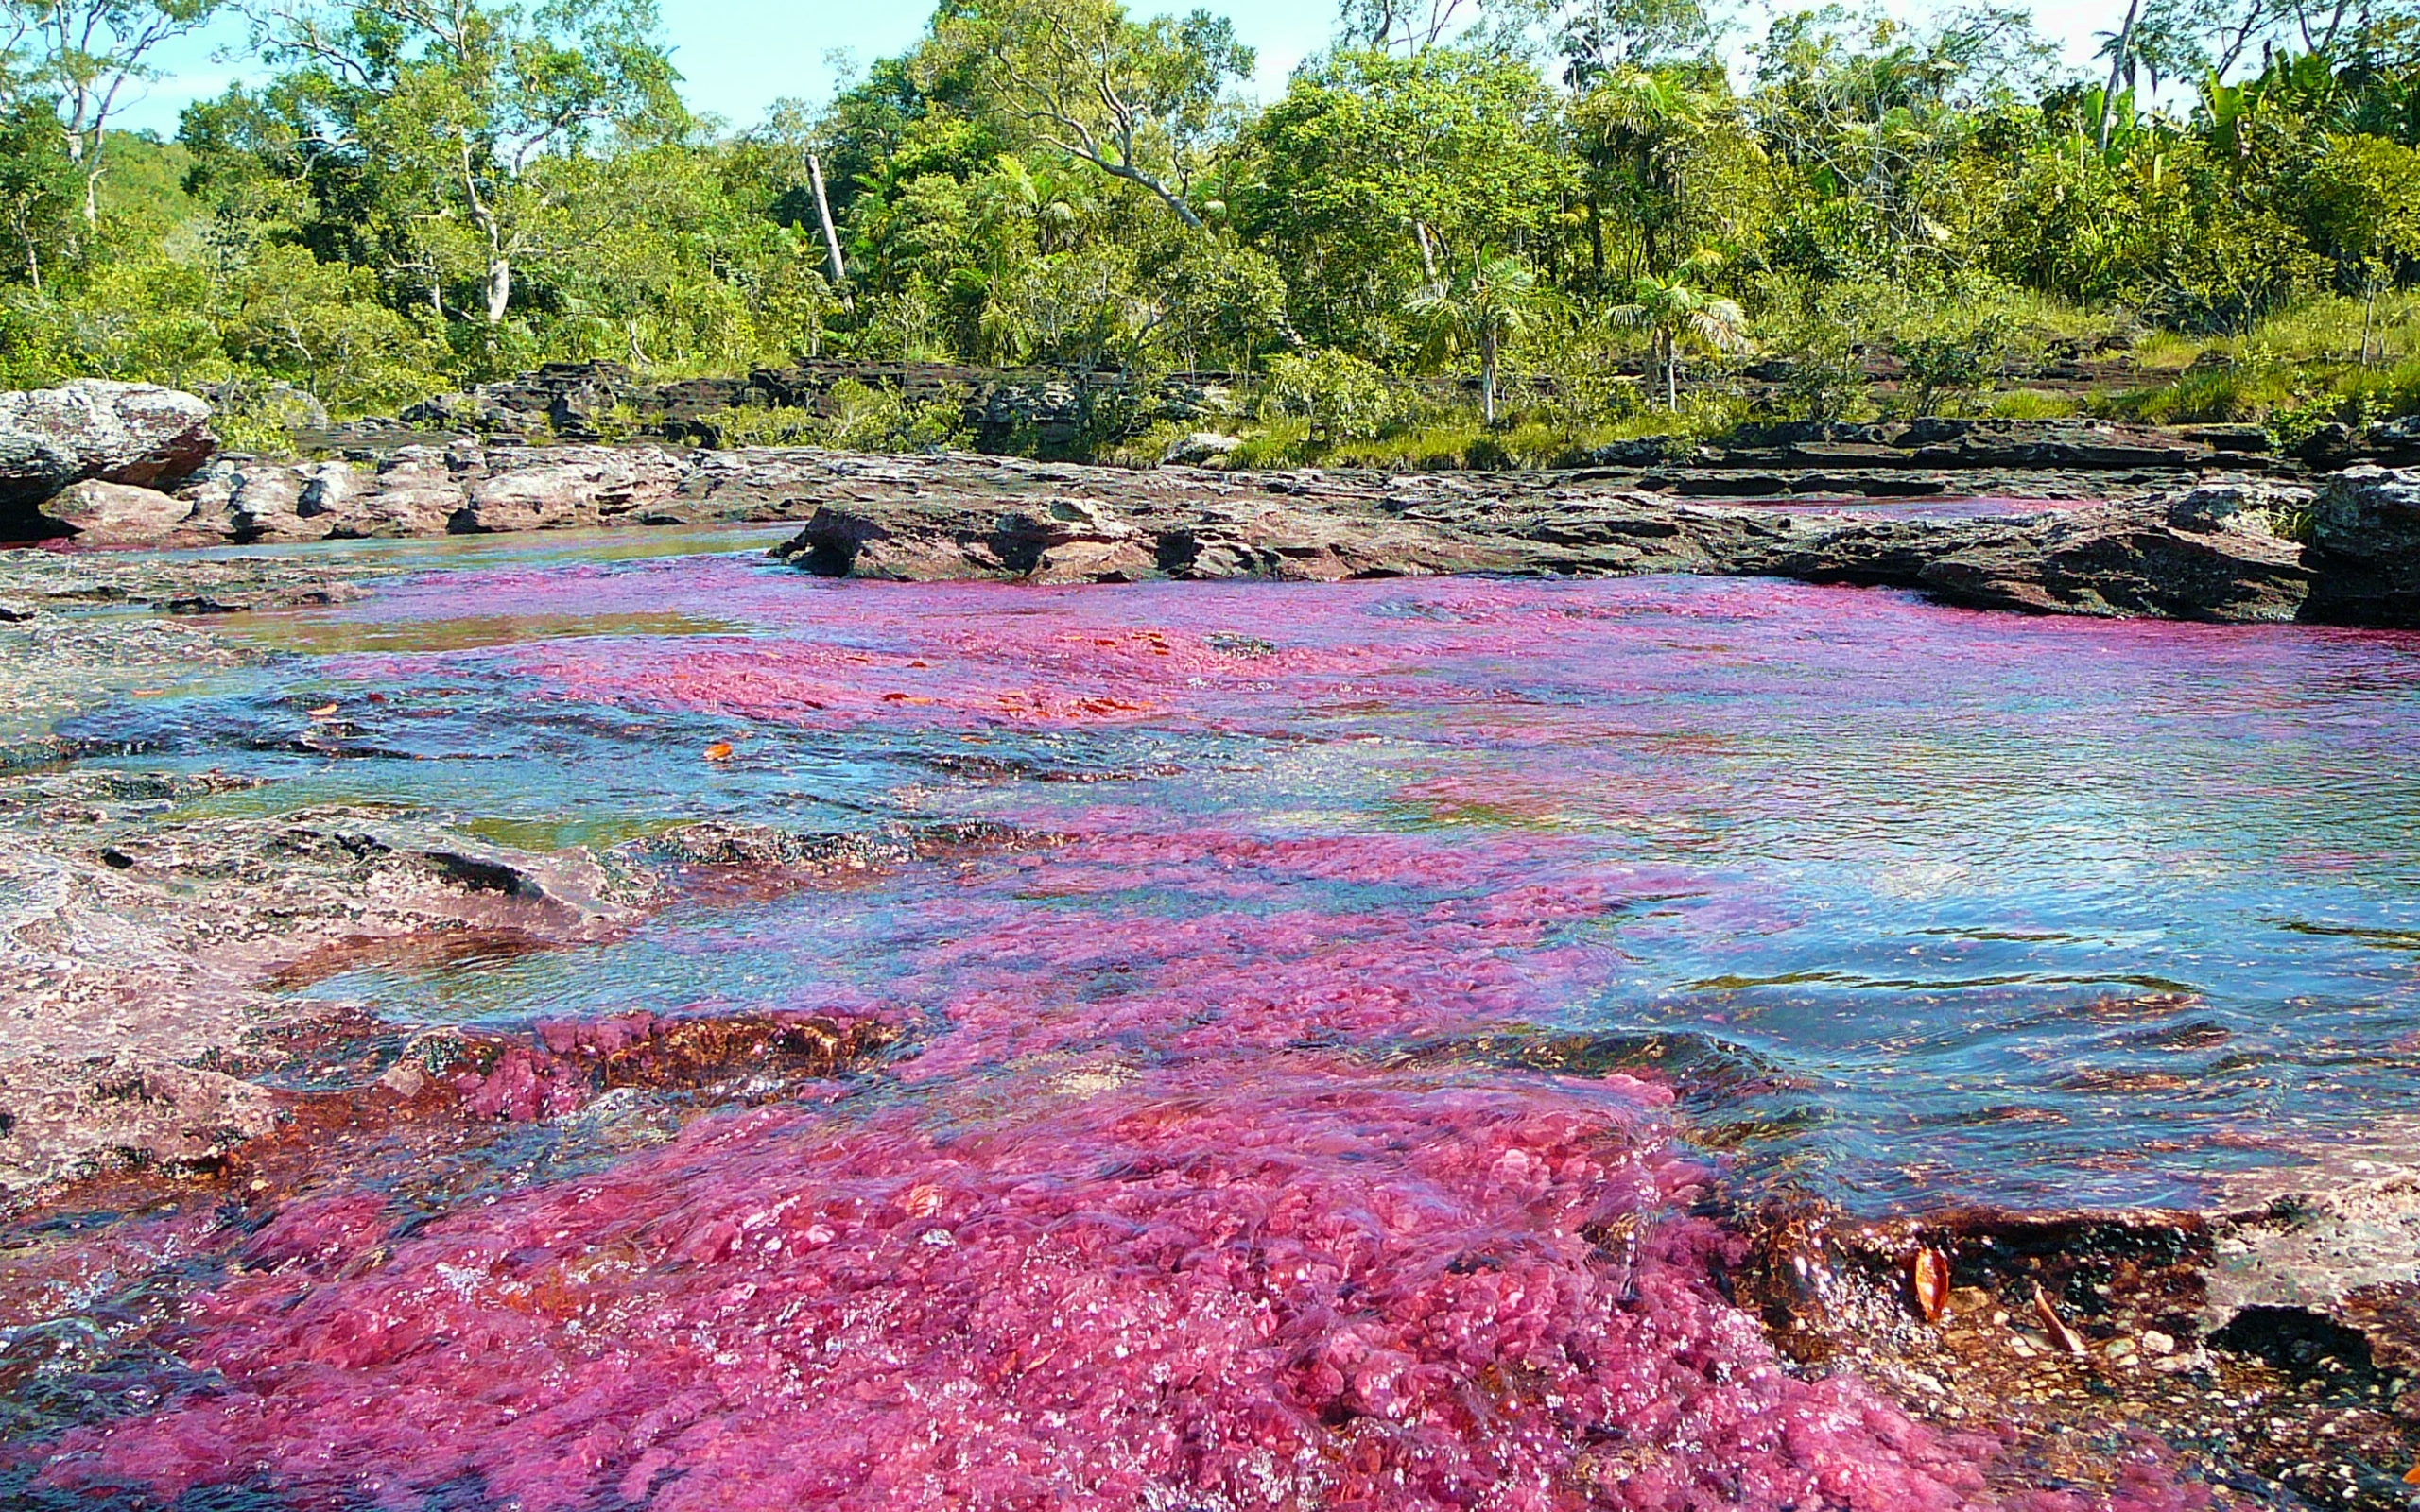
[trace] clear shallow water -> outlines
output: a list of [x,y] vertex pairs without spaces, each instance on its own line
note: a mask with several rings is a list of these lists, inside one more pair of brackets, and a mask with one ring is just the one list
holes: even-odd
[[[427,973],[343,977],[315,988],[407,1020],[531,1019],[708,1002],[735,1008],[885,997],[953,1067],[993,1068],[1004,1046],[928,1038],[986,991],[1039,1011],[1117,986],[1154,1041],[1167,1012],[1133,977],[1265,979],[1306,952],[1371,954],[1339,978],[1421,971],[1504,978],[1488,991],[1401,983],[1388,1014],[1346,1026],[1362,1050],[1516,1024],[1579,1035],[1688,1030],[1753,1056],[1789,1093],[1814,1179],[1864,1206],[1919,1205],[1938,1195],[2027,1203],[2195,1201],[2209,1179],[2363,1127],[2401,1101],[2420,1046],[2420,639],[2355,633],[2029,620],[1943,610],[1891,594],[1751,582],[1443,583],[1035,590],[818,583],[738,556],[437,574],[259,634],[288,644],[391,646],[393,654],[317,655],[213,699],[87,720],[76,733],[286,776],[280,801],[344,796],[426,803],[521,844],[611,838],[710,816],[814,833],[974,816],[1073,837],[1038,857],[906,873],[855,893],[675,911],[616,945]],[[1534,939],[1408,946],[1408,920],[1468,916],[1521,896]],[[1122,944],[1132,958],[1006,959],[969,938]],[[294,709],[327,697],[345,710],[318,750],[262,750],[306,733]],[[1270,1031],[1317,1032],[1322,1011],[1308,999],[1270,1005]],[[1053,1041],[1065,1054],[1104,1049],[1114,1037],[1086,1018]],[[1255,945],[1271,929],[1313,943]]]
[[2420,1043],[2420,637],[2026,620],[1946,611],[1890,594],[1748,582],[1446,582],[1041,590],[819,583],[743,556],[588,562],[558,552],[407,577],[352,609],[251,621],[247,632],[307,653],[77,723],[91,760],[234,768],[285,778],[268,801],[409,801],[520,845],[608,843],[704,817],[818,833],[982,818],[1053,840],[878,869],[845,888],[687,896],[627,937],[594,949],[350,974],[308,988],[410,1024],[804,1010],[882,1019],[903,1048],[826,1099],[707,1119],[666,1144],[564,1122],[475,1185],[337,1181],[239,1242],[194,1216],[66,1266],[130,1274],[169,1250],[221,1257],[187,1277],[177,1359],[215,1385],[70,1443],[68,1486],[253,1485],[266,1504],[609,1505],[1081,1504],[1110,1506],[1724,1504],[1951,1505],[1983,1499],[1989,1450],[1916,1431],[1842,1383],[1793,1383],[1703,1279],[1721,1236],[1694,1218],[1711,1152],[1735,1184],[1797,1183],[1863,1209],[2198,1201],[2234,1172],[2299,1160],[2405,1112]]

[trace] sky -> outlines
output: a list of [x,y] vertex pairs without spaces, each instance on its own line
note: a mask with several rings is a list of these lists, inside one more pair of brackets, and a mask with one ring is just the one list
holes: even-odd
[[[741,127],[754,124],[772,102],[786,97],[828,98],[835,83],[827,54],[843,51],[863,61],[905,50],[921,33],[931,8],[925,0],[658,0],[690,106]],[[1259,52],[1260,71],[1253,92],[1272,99],[1296,63],[1327,43],[1336,14],[1336,0],[1188,0],[1160,7],[1150,0],[1129,0],[1137,14],[1205,7],[1232,17],[1241,39]],[[181,109],[193,99],[215,95],[250,72],[240,55],[246,35],[241,24],[230,21],[181,46],[163,61],[173,77],[154,82],[126,124],[173,135]],[[2107,0],[2040,0],[2035,9],[2045,30],[2068,42],[2070,56],[2082,62],[2093,53],[2093,33],[2113,27]]]

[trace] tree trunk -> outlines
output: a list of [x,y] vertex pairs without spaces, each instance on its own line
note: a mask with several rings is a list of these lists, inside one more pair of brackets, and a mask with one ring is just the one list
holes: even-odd
[[487,319],[491,328],[501,325],[509,309],[512,289],[512,272],[510,259],[500,253],[493,258],[488,271],[486,297]]
[[2129,0],[2129,6],[2118,38],[2110,74],[2100,108],[2097,142],[2100,152],[2105,155],[2110,145],[2114,113],[2118,89],[2131,50],[2131,41],[2140,6],[2140,0]]
[[1593,287],[1601,291],[1604,285],[1605,268],[1605,249],[1601,210],[1593,197],[1588,200],[1593,278]]
[[2365,280],[2365,297],[2364,318],[2360,345],[2360,365],[2364,368],[2371,366],[2371,351],[2377,303],[2381,282],[2378,271],[2373,268]]
[[1482,391],[1484,422],[1492,428],[1497,421],[1497,399],[1498,339],[1495,332],[1491,328],[1482,332]]
[[88,228],[97,228],[99,216],[97,200],[99,173],[98,154],[96,150],[89,150],[82,132],[71,129],[65,132],[63,145],[70,162],[81,177],[84,184],[83,214]]
[[827,263],[835,289],[846,293],[847,274],[841,248],[828,202],[824,177],[819,156],[810,153],[808,160],[812,186],[827,256]]
[[1425,223],[1415,220],[1415,232],[1426,280],[1432,285],[1440,283],[1440,272],[1429,232]]

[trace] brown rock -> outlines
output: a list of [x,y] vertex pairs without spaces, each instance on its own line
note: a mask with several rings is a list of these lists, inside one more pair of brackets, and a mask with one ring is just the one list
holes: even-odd
[[68,527],[81,543],[109,546],[137,546],[156,544],[180,535],[193,513],[193,506],[181,498],[146,488],[88,479],[71,486],[43,505],[43,514]]
[[81,379],[47,390],[0,393],[0,504],[39,500],[79,479],[132,486],[171,486],[197,472],[216,453],[218,444],[209,430],[210,407],[197,396],[149,385]]
[[486,476],[470,485],[466,508],[450,524],[456,532],[474,533],[553,528],[615,523],[619,517],[645,512],[672,501],[681,486],[684,472],[667,454],[656,449],[572,448],[550,451],[490,455],[485,463]]

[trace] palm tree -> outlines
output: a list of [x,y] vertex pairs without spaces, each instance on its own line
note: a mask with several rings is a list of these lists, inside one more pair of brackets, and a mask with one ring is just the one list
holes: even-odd
[[1476,266],[1468,276],[1429,285],[1406,304],[1406,313],[1427,329],[1430,347],[1439,355],[1456,355],[1475,349],[1480,356],[1484,420],[1491,426],[1496,422],[1499,364],[1504,344],[1531,328],[1547,298],[1535,272],[1518,257],[1501,256]]
[[1701,251],[1663,279],[1644,275],[1634,282],[1632,301],[1610,313],[1620,324],[1651,332],[1653,362],[1662,370],[1669,410],[1678,413],[1677,372],[1685,350],[1719,354],[1746,349],[1745,314],[1735,301],[1707,294],[1700,286],[1720,270],[1720,258]]

